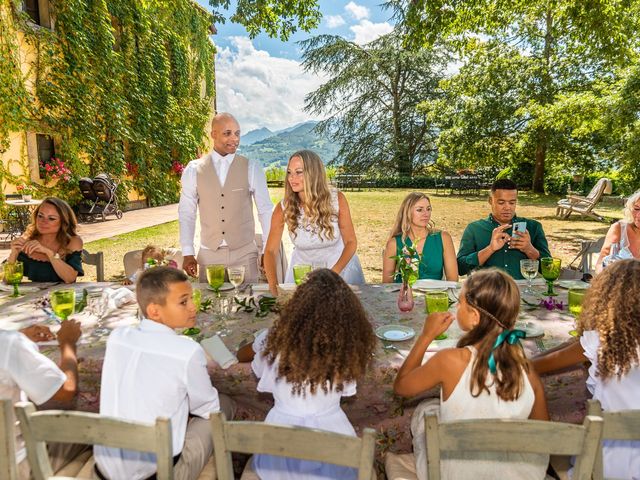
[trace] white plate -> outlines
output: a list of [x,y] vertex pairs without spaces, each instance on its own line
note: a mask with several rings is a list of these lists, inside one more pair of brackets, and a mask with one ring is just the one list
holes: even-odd
[[263,283],[259,284],[253,284],[252,286],[252,290],[255,292],[269,292],[269,284],[267,283]]
[[424,279],[419,279],[413,284],[412,289],[426,289],[445,290],[451,288],[459,288],[462,286],[457,282],[440,280]]
[[[539,286],[546,285],[546,281],[542,277],[538,276],[532,280],[532,286]],[[517,279],[515,281],[518,286],[524,287],[528,286],[528,280],[526,279]]]
[[[234,287],[231,283],[227,282],[225,282],[219,289],[219,291],[226,291],[233,290],[234,288]],[[208,289],[214,291],[216,290],[208,284]]]
[[591,284],[578,280],[561,280],[557,282],[557,285],[562,288],[568,289],[573,288],[589,288]]
[[413,338],[415,335],[415,331],[411,327],[400,325],[386,325],[380,327],[375,330],[376,335],[380,338],[387,341],[404,341]]
[[515,326],[516,329],[522,330],[526,333],[526,338],[532,338],[539,337],[544,335],[544,329],[538,325],[532,322],[518,322]]

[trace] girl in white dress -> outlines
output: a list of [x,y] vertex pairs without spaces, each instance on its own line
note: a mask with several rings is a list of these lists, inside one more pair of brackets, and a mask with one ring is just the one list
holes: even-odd
[[[398,373],[394,385],[395,393],[409,398],[436,386],[441,385],[440,401],[431,399],[420,404],[414,413],[411,424],[416,468],[419,480],[427,479],[426,449],[423,417],[425,412],[439,409],[441,421],[494,418],[549,420],[542,384],[526,358],[518,339],[524,337],[524,332],[512,329],[519,313],[520,299],[518,287],[509,275],[498,269],[488,269],[476,272],[467,279],[460,295],[457,316],[459,327],[467,333],[460,339],[456,348],[441,350],[423,365],[422,360],[429,345],[436,336],[446,331],[454,318],[451,313],[435,313],[428,316],[421,334]],[[489,452],[444,452],[441,463],[441,478],[446,480],[511,478],[541,480],[545,477],[548,455]]]
[[[265,419],[265,423],[305,426],[355,436],[355,431],[340,406],[340,398],[356,394],[356,380],[363,376],[375,345],[374,333],[359,299],[338,275],[328,269],[320,269],[312,272],[306,281],[299,286],[270,329],[257,337],[252,348],[255,353],[251,367],[259,380],[257,391],[273,393],[275,403]],[[357,475],[354,469],[327,464],[258,454],[253,461],[253,468],[261,480],[289,480],[356,479]],[[237,353],[240,360],[248,360],[246,351]]]
[[278,252],[285,224],[289,232],[294,248],[284,283],[293,283],[293,267],[298,264],[323,265],[339,274],[349,284],[364,284],[364,275],[356,253],[357,241],[347,201],[342,193],[329,187],[324,166],[318,155],[311,151],[303,150],[295,153],[289,159],[284,199],[274,209],[268,238],[264,254],[264,265],[271,292],[277,296],[276,256]]
[[[581,313],[577,321],[577,328],[580,333],[579,341],[574,341],[555,350],[547,352],[532,361],[537,373],[547,373],[587,362],[591,363],[588,372],[587,387],[594,399],[600,401],[603,410],[609,412],[629,410],[640,410],[640,262],[636,260],[619,260],[609,265],[594,279],[584,300]],[[640,441],[621,441],[603,440],[604,478],[630,479],[640,479]]]

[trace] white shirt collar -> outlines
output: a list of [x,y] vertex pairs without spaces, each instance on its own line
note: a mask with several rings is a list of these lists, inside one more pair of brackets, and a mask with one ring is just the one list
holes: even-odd
[[169,333],[176,334],[175,330],[161,323],[143,317],[139,325],[140,330],[144,331],[165,333]]
[[235,153],[231,153],[223,156],[224,155],[219,154],[214,148],[211,152],[211,156],[212,160],[216,163],[221,163],[219,162],[223,161],[227,164],[230,164],[233,160],[235,156]]

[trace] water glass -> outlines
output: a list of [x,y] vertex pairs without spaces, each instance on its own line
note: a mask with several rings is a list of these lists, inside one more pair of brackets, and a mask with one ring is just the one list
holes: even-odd
[[207,280],[211,288],[215,291],[217,296],[220,297],[220,289],[224,283],[225,269],[225,265],[219,264],[206,265],[206,272]]
[[234,287],[234,295],[238,295],[238,287],[243,283],[244,279],[245,271],[245,267],[242,265],[238,266],[234,266],[228,267],[227,272],[230,283],[232,283]]
[[538,275],[539,262],[538,260],[526,259],[521,259],[520,262],[520,270],[523,277],[528,280],[528,285],[523,293],[531,294],[535,294],[535,293],[532,287],[532,280]]
[[21,282],[23,277],[23,262],[16,262],[12,263],[4,263],[4,278],[6,283],[13,286],[13,292],[11,297],[17,297],[21,295],[18,290],[18,286]]
[[75,299],[76,293],[74,289],[60,289],[51,292],[50,297],[51,306],[54,313],[63,321],[67,319],[74,311],[75,307]]
[[323,261],[315,261],[313,262],[312,263],[312,270],[315,270],[327,268],[327,262]]
[[[425,305],[426,313],[430,314],[437,312],[447,312],[449,309],[449,297],[447,291],[427,291],[425,295]],[[438,340],[446,339],[449,336],[445,333],[442,333],[435,338]]]
[[547,282],[548,289],[545,295],[550,296],[558,296],[553,289],[553,282],[559,278],[561,270],[561,259],[548,257],[540,258],[541,271],[543,276]]
[[307,264],[298,264],[293,267],[294,280],[296,285],[300,285],[304,281],[306,277],[312,270],[312,266]]

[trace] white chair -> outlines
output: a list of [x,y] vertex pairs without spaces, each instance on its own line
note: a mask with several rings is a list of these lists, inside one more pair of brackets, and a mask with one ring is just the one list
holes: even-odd
[[[615,412],[603,412],[599,401],[595,400],[589,400],[587,414],[595,416],[601,416],[604,420],[602,440],[640,440],[640,410],[635,410]],[[602,448],[598,448],[593,471],[593,480],[607,480],[604,476],[604,470]]]
[[17,467],[15,459],[15,441],[14,426],[13,405],[11,400],[4,399],[0,401],[0,478],[4,480],[17,480]]
[[217,412],[211,414],[211,420],[216,468],[219,480],[234,480],[231,456],[231,452],[236,452],[273,455],[329,463],[358,469],[358,480],[372,480],[375,443],[375,431],[371,429],[364,429],[362,438],[302,427],[274,425],[258,422],[226,421],[224,414]]
[[54,477],[45,442],[95,444],[118,448],[155,453],[157,457],[157,480],[173,480],[173,467],[171,425],[169,419],[159,417],[153,425],[101,416],[97,414],[82,412],[73,412],[54,410],[37,412],[33,404],[28,402],[16,404],[16,412],[19,418],[21,431],[27,447],[27,457],[35,480],[65,480],[69,477]]
[[[277,283],[284,283],[284,281],[288,265],[288,263],[285,251],[283,242],[281,240],[279,251],[276,257],[277,279]],[[260,253],[263,249],[263,241],[262,234],[255,234],[255,242]],[[262,279],[266,282],[266,278]]]
[[582,425],[531,420],[505,420],[499,419],[477,420],[468,420],[440,423],[437,414],[425,415],[428,479],[433,480],[440,480],[440,459],[442,451],[511,452],[576,456],[573,476],[573,480],[586,480],[590,479],[599,445],[603,427],[602,417],[587,416]]
[[612,193],[612,183],[610,179],[606,178],[600,178],[586,197],[574,195],[570,195],[566,198],[558,201],[557,206],[556,215],[564,219],[568,218],[572,213],[576,213],[596,219],[604,222],[604,218],[592,210],[600,201],[603,195]]

